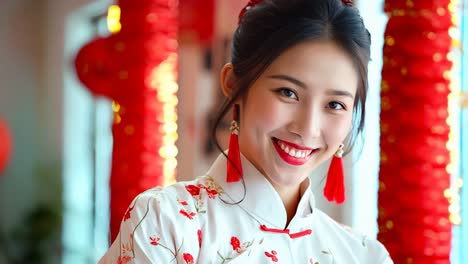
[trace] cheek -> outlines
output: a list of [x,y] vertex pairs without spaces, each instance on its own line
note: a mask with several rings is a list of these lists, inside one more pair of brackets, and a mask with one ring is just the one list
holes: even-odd
[[261,130],[270,130],[287,121],[288,116],[287,112],[288,108],[283,106],[277,102],[269,98],[265,98],[259,101],[262,103],[251,104],[247,106],[245,110],[246,120],[249,124],[249,125]]
[[330,119],[327,123],[327,124],[326,128],[324,132],[324,136],[326,140],[328,145],[338,145],[342,143],[351,130],[352,124],[352,116],[351,114],[349,115],[337,117],[336,119]]

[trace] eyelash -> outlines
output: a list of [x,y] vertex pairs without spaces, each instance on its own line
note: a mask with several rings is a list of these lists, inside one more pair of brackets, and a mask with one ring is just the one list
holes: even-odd
[[[336,101],[331,101],[333,102],[328,103],[328,108],[332,109],[333,110],[341,111],[342,110],[346,110],[346,108],[344,104]],[[331,106],[334,105],[338,105],[342,108],[341,109],[337,109]]]
[[[275,91],[282,96],[286,97],[286,98],[295,100],[299,100],[297,93],[293,90],[288,88],[280,88]],[[287,93],[291,93],[289,95],[285,94]],[[295,97],[290,97],[293,95]]]
[[[299,99],[296,92],[293,90],[289,88],[280,88],[275,91],[282,96],[286,97],[286,98],[295,100],[299,100]],[[327,106],[329,109],[338,111],[342,111],[347,109],[345,105],[343,103],[336,101],[331,101],[333,102],[329,102]],[[337,109],[331,105],[336,105],[340,107],[341,107],[341,109]],[[286,92],[288,93],[292,93],[289,96],[285,94]],[[292,96],[293,94],[295,98],[290,97]]]

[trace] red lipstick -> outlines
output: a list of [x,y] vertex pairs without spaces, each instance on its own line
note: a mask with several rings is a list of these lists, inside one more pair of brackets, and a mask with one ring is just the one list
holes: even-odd
[[308,160],[313,152],[314,152],[318,149],[314,149],[308,148],[291,143],[283,141],[282,142],[282,143],[290,148],[301,151],[309,152],[311,153],[304,157],[296,157],[292,156],[280,147],[278,140],[279,139],[272,139],[272,142],[275,148],[279,155],[283,160],[289,164],[293,165],[298,166],[305,164]]

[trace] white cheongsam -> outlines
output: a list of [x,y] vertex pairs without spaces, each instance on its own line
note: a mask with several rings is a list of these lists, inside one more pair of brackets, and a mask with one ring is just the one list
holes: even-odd
[[146,191],[135,198],[123,218],[119,234],[109,250],[100,261],[101,264],[132,263],[199,263],[203,264],[218,263],[260,263],[351,264],[370,264],[393,263],[384,247],[378,241],[359,235],[339,224],[315,207],[315,202],[307,179],[302,185],[302,196],[295,215],[288,225],[285,208],[278,194],[269,182],[242,156],[245,186],[240,182],[226,183],[226,158],[220,154],[207,174],[192,181],[176,183],[163,189],[157,188]]

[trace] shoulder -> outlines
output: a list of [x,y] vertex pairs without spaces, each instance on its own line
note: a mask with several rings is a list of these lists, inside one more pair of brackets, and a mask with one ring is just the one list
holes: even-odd
[[200,211],[200,204],[206,204],[207,200],[213,200],[218,194],[223,192],[221,188],[211,177],[203,176],[191,181],[185,181],[176,183],[163,188],[158,187],[147,190],[138,195],[131,203],[123,219],[131,218],[135,214],[139,220],[143,216],[149,214],[155,214],[156,218],[173,217],[192,220]]
[[161,263],[169,263],[175,261],[180,264],[188,257],[198,256],[201,240],[201,234],[199,216],[202,212],[204,202],[198,202],[197,199],[212,199],[208,196],[214,196],[216,191],[209,179],[200,178],[189,182],[181,182],[162,188],[154,188],[143,192],[134,198],[122,219],[118,236],[105,256],[101,259],[100,263],[116,263],[123,259],[137,263],[153,263],[157,261]]
[[355,230],[348,226],[339,223],[323,212],[317,209],[313,209],[316,216],[316,220],[317,228],[327,232],[332,240],[332,244],[338,246],[340,253],[345,249],[350,250],[352,254],[360,260],[360,263],[393,263],[390,259],[389,254],[383,245],[377,240]]

